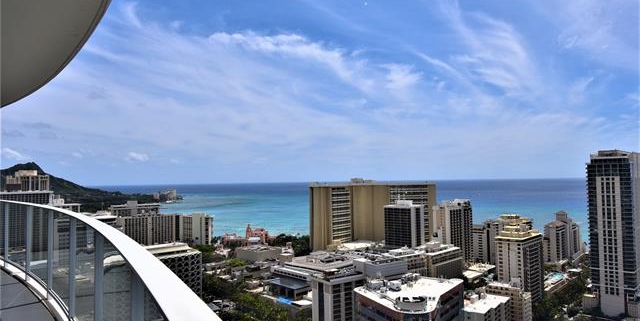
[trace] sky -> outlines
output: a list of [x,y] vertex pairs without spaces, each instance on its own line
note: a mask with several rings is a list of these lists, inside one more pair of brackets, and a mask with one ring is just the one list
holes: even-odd
[[381,180],[406,179],[418,180],[582,177],[589,154],[601,149],[640,151],[639,26],[639,1],[564,0],[480,1],[427,0],[423,1],[113,1],[90,40],[66,68],[41,90],[1,110],[1,167],[34,160],[49,173],[89,186],[245,182],[343,181],[355,176]]

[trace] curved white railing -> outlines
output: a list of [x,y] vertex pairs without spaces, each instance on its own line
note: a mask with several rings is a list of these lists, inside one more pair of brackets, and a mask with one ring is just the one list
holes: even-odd
[[[130,295],[130,301],[123,303],[131,308],[126,319],[135,320],[166,320],[170,321],[221,320],[199,297],[159,260],[139,244],[115,228],[88,216],[46,205],[0,200],[1,247],[4,261],[22,269],[23,280],[36,279],[55,297],[61,296],[55,291],[57,286],[63,288],[67,299],[56,299],[63,307],[69,319],[82,320],[116,320],[111,311],[105,311],[105,301],[124,299],[113,287],[116,282],[126,282],[122,295]],[[118,253],[113,255],[105,248],[111,244]],[[122,267],[124,264],[129,266],[114,274],[114,266]],[[82,260],[81,253],[87,253],[91,260]],[[66,278],[67,284],[59,282],[59,274]],[[65,268],[56,268],[56,264],[67,264]],[[37,261],[34,256],[43,257],[47,259]],[[114,258],[120,255],[126,262]],[[67,253],[67,257],[59,253]],[[78,304],[84,305],[78,309]]]

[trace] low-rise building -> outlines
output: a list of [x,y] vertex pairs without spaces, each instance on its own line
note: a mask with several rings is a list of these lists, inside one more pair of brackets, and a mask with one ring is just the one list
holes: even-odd
[[282,249],[279,247],[275,247],[263,245],[253,245],[249,246],[236,248],[236,258],[244,260],[248,262],[252,262],[272,260],[276,260],[281,253],[282,253]]
[[477,263],[470,266],[463,270],[463,274],[466,284],[474,288],[485,284],[485,280],[495,273],[495,266],[490,264],[482,263]]
[[487,294],[509,297],[510,299],[508,304],[511,318],[512,321],[533,321],[531,293],[525,292],[521,289],[519,284],[511,284],[505,283],[493,282],[484,287]]
[[172,243],[166,244],[146,246],[145,248],[160,260],[170,269],[188,286],[197,294],[201,296],[202,288],[202,253],[190,247],[184,243]]
[[511,316],[508,303],[510,299],[509,297],[494,295],[483,293],[472,295],[469,301],[465,301],[465,305],[463,310],[464,314],[464,321],[511,321]]
[[411,249],[404,247],[405,248],[395,249],[391,250],[386,253],[382,254],[383,257],[400,259],[407,262],[407,266],[408,272],[413,273],[417,273],[421,275],[427,275],[427,271],[426,262],[424,256],[424,251],[422,250]]
[[425,261],[426,271],[426,276],[444,278],[461,278],[464,264],[464,258],[462,250],[460,248],[450,244],[442,244],[438,242],[429,242],[424,246],[419,248],[425,251],[423,255]]
[[63,198],[59,195],[54,195],[52,201],[52,205],[55,207],[63,209],[72,211],[78,213],[80,213],[80,209],[81,205],[80,203],[66,203],[64,198]]
[[456,321],[461,319],[463,304],[463,281],[459,279],[442,279],[423,277],[409,277],[402,280],[387,281],[373,280],[363,286],[355,288],[356,308],[357,319],[380,321],[393,320],[423,320]]

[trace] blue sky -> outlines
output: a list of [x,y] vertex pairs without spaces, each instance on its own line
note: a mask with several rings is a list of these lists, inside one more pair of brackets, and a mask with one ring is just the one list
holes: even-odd
[[582,177],[589,154],[599,149],[640,150],[639,115],[638,1],[590,0],[468,1],[429,0],[408,2],[372,1],[148,1],[140,2],[114,1],[90,40],[64,71],[38,92],[2,110],[2,168],[33,159],[51,173],[87,185],[348,180],[351,176],[378,179],[449,179]]

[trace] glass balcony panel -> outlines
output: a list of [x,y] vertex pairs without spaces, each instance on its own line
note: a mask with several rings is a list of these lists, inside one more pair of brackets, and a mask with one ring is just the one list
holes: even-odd
[[122,256],[111,243],[105,240],[104,249],[105,253],[103,263],[104,272],[103,277],[103,287],[104,291],[103,298],[103,321],[127,320],[131,320],[131,291],[132,273],[130,265],[124,260]]
[[48,211],[41,208],[34,208],[33,211],[31,240],[31,261],[30,268],[31,272],[37,276],[42,283],[46,285],[47,279],[47,268],[48,246]]
[[155,300],[147,289],[145,287],[144,300],[144,321],[164,321],[166,320],[163,315]]
[[5,227],[4,229],[5,215],[5,205],[4,203],[0,203],[0,255],[2,255],[3,260],[4,258],[5,250],[4,233]]
[[16,204],[10,204],[9,209],[9,248],[8,257],[10,261],[24,269],[25,269],[25,261],[26,257],[25,246],[25,236],[26,218],[27,206],[20,206]]
[[54,212],[53,227],[54,238],[53,251],[52,274],[52,286],[53,290],[57,295],[69,307],[69,263],[70,253],[69,248],[70,242],[69,217],[63,214]]
[[78,320],[87,321],[94,320],[95,302],[95,256],[95,233],[94,229],[81,222],[77,222],[76,230],[77,230],[75,279],[76,295],[76,309],[75,314]]

